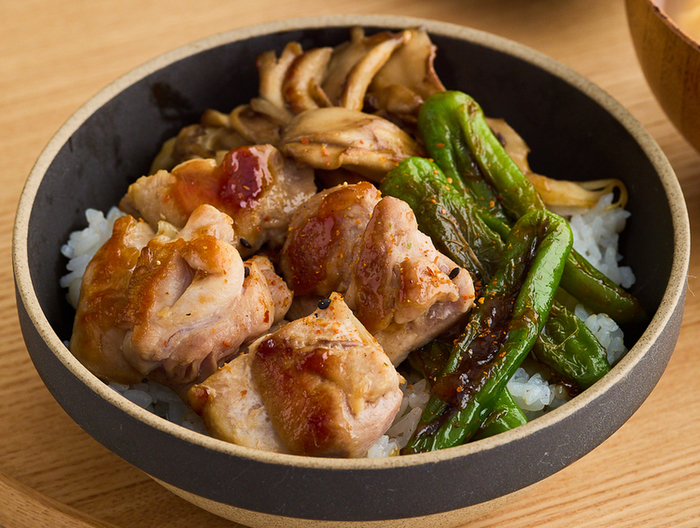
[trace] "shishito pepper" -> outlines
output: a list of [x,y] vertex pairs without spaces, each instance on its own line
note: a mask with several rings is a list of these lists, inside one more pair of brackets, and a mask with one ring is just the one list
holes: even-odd
[[548,321],[539,336],[532,350],[533,355],[538,361],[551,369],[563,380],[574,387],[578,391],[583,391],[592,385],[610,370],[610,365],[605,350],[597,339],[577,316],[555,301],[552,307]]
[[[495,271],[504,249],[504,240],[481,219],[487,213],[473,201],[469,193],[461,193],[449,185],[447,178],[436,164],[424,158],[409,158],[404,160],[386,176],[380,188],[383,194],[403,199],[410,205],[416,216],[420,229],[432,238],[437,248],[461,266],[469,270],[483,283],[489,280]],[[553,305],[553,311],[534,348],[535,356],[565,382],[577,390],[582,391],[609,371],[605,349],[580,319],[555,301]]]
[[471,194],[460,192],[450,185],[449,180],[436,164],[425,158],[413,157],[402,160],[386,177],[380,187],[382,194],[397,197],[407,202],[415,214],[420,229],[430,237],[438,250],[449,256],[460,266],[470,270],[477,280],[484,280],[489,278],[495,270],[504,248],[503,239],[483,219],[482,210],[473,199]]
[[460,117],[462,101],[452,94],[459,93],[449,91],[434,94],[424,102],[419,113],[418,126],[421,138],[429,155],[443,171],[450,183],[462,194],[469,194],[481,210],[488,214],[484,217],[490,228],[495,230],[505,238],[509,230],[510,221],[497,197],[496,190],[485,178],[465,139]]
[[500,394],[491,413],[472,438],[472,440],[477,440],[485,438],[511,430],[528,422],[526,415],[517,405],[507,387]]
[[[485,179],[495,190],[500,201],[508,216],[515,220],[530,211],[546,209],[544,203],[534,187],[506,152],[503,146],[488,126],[481,108],[469,95],[456,91],[447,91],[431,96],[422,106],[418,121],[420,134],[426,141],[426,149],[444,171],[455,170],[454,156],[437,156],[437,145],[463,141],[461,145],[451,145],[447,150],[451,152],[469,151],[474,162]],[[575,251],[571,251],[560,286],[594,313],[606,313],[619,324],[640,322],[646,319],[645,311],[637,299],[597,270]],[[458,125],[461,133],[456,133],[452,124],[447,135],[441,120]]]
[[[515,402],[508,389],[504,388],[499,395],[493,410],[475,434],[474,439],[486,438],[515,428],[528,422],[526,415]],[[451,344],[435,339],[428,344],[413,352],[409,357],[409,361],[416,370],[421,373],[431,386],[435,383],[443,370],[451,352]]]
[[488,284],[463,334],[457,341],[445,367],[433,388],[433,394],[421,418],[420,424],[403,452],[411,453],[441,449],[461,444],[471,437],[490,414],[507,383],[529,352],[546,321],[572,244],[572,235],[569,225],[560,217],[547,211],[534,211],[525,215],[516,223],[508,237],[505,252],[493,278]]

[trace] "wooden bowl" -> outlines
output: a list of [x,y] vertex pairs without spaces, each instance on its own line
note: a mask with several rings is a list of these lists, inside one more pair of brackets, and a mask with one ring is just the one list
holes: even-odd
[[[350,16],[283,21],[217,35],[158,57],[114,82],[79,109],[50,141],[30,174],[18,206],[13,243],[13,261],[20,322],[29,353],[47,388],[70,416],[96,440],[179,495],[219,515],[250,526],[296,526],[447,527],[463,524],[509,501],[594,449],[626,422],[647,397],[663,373],[678,338],[683,311],[690,252],[689,224],[683,194],[673,171],[659,147],[626,110],[596,86],[564,66],[514,42],[456,25],[402,17]],[[435,67],[446,86],[471,93],[489,115],[504,117],[532,146],[532,168],[540,173],[573,179],[622,178],[628,189],[630,218],[619,247],[638,278],[633,290],[649,315],[649,324],[625,330],[630,351],[603,379],[557,410],[507,433],[442,451],[381,459],[333,459],[293,456],[252,450],[199,434],[150,413],[108,388],[77,361],[64,344],[70,335],[74,315],[58,282],[67,265],[59,250],[72,231],[85,227],[84,210],[90,206],[104,211],[116,203],[133,180],[146,172],[162,141],[196,120],[206,107],[227,111],[258,93],[254,57],[268,49],[280,50],[291,39],[308,47],[337,44],[347,39],[350,26],[364,26],[368,32],[423,25],[439,48]],[[174,97],[153,97],[165,91]]]
[[637,56],[649,86],[668,117],[690,144],[700,151],[700,44],[687,35],[666,13],[664,0],[626,0],[626,5],[629,27]]

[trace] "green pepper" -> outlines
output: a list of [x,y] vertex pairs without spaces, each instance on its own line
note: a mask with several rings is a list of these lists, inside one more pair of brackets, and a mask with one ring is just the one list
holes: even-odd
[[421,417],[420,424],[403,452],[412,453],[441,449],[461,444],[470,438],[493,410],[501,392],[529,352],[547,319],[572,242],[571,228],[561,217],[547,211],[534,211],[522,217],[512,229],[507,241],[506,249],[493,278],[487,285],[478,307],[473,311],[464,333],[457,341],[441,375],[433,387],[433,394]]
[[429,155],[444,172],[449,182],[463,194],[469,194],[478,206],[486,213],[485,218],[491,228],[497,231],[505,238],[510,228],[511,221],[505,213],[496,195],[496,191],[484,177],[474,157],[465,142],[459,116],[459,108],[462,104],[461,98],[454,96],[460,92],[447,91],[434,94],[423,103],[419,112],[418,127],[422,140]]
[[[525,413],[518,407],[508,389],[504,388],[499,395],[492,411],[478,430],[473,439],[485,438],[515,428],[528,422]],[[426,345],[412,352],[409,356],[409,362],[414,369],[421,373],[431,386],[436,382],[450,355],[451,345],[439,339],[435,339]]]
[[528,422],[526,415],[515,402],[509,390],[506,387],[499,395],[492,411],[484,422],[472,438],[472,440],[478,440],[499,434],[513,429]]
[[597,381],[610,370],[610,365],[607,359],[606,351],[595,336],[578,317],[556,302],[552,306],[548,321],[539,336],[532,350],[533,355],[538,361],[551,369],[564,381],[573,386],[579,391],[583,391]]
[[[530,211],[546,209],[544,203],[534,187],[506,152],[503,146],[487,124],[482,109],[471,97],[461,92],[442,92],[435,101],[428,100],[430,107],[444,104],[444,113],[450,112],[461,128],[461,136],[488,183],[495,188],[505,210],[515,220]],[[572,251],[568,259],[561,286],[593,313],[606,313],[619,324],[639,322],[646,320],[645,311],[637,299],[592,266],[577,251]],[[430,128],[439,126],[427,117],[419,121],[420,134],[430,134]],[[435,160],[445,170],[444,164],[450,160]]]
[[460,266],[472,272],[477,280],[484,280],[489,278],[495,270],[504,248],[503,239],[484,222],[481,209],[469,194],[462,194],[450,185],[447,178],[437,165],[424,158],[412,157],[402,161],[386,176],[380,187],[382,194],[397,197],[407,202],[414,212],[420,229],[432,239],[437,249],[450,257]]
[[[447,178],[436,164],[424,158],[409,158],[404,160],[386,176],[380,187],[381,193],[402,199],[408,203],[415,213],[420,230],[431,236],[436,247],[460,266],[469,270],[484,284],[493,274],[504,249],[503,239],[480,219],[486,214],[472,199],[470,195],[461,193],[449,185]],[[554,312],[550,317],[534,349],[541,352],[535,356],[561,378],[581,391],[607,372],[604,368],[607,364],[605,349],[578,318],[555,301],[553,307]]]

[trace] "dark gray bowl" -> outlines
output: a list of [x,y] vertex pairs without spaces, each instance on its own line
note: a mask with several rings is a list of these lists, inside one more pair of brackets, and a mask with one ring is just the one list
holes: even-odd
[[[161,56],[108,86],[72,116],[46,147],[29,177],[17,210],[13,258],[20,321],[29,353],[48,389],[74,420],[107,448],[182,496],[222,516],[253,526],[319,525],[328,520],[351,524],[385,520],[387,526],[447,526],[465,522],[499,505],[587,454],[618,429],[646,399],[662,374],[677,341],[683,309],[689,258],[689,223],[681,189],[671,167],[656,144],[627,111],[594,85],[560,64],[515,43],[463,27],[410,18],[359,16],[303,19],[263,25],[215,36]],[[58,250],[71,231],[84,227],[83,212],[88,206],[105,210],[118,201],[131,181],[145,173],[161,142],[209,108],[227,111],[258,93],[254,56],[295,39],[307,47],[334,44],[347,39],[349,26],[396,29],[424,24],[439,48],[435,67],[447,87],[471,93],[490,116],[506,118],[532,147],[531,163],[537,172],[567,179],[622,178],[629,189],[631,217],[620,248],[638,278],[633,290],[652,317],[647,327],[625,329],[631,351],[604,379],[558,410],[506,434],[441,452],[386,459],[336,460],[289,456],[254,451],[200,435],[155,417],[110,390],[75,360],[63,343],[70,336],[73,314],[58,283],[66,263]]]

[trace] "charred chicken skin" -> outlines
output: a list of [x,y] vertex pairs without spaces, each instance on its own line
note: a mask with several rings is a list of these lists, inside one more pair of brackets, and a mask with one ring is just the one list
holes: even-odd
[[[378,191],[368,182],[352,185],[341,185],[316,195],[300,208],[294,217],[283,250],[280,265],[286,280],[299,297],[312,295],[327,297],[334,291],[345,294],[347,303],[358,318],[379,341],[395,366],[401,363],[410,351],[426,343],[463,318],[473,304],[475,293],[470,274],[435,249],[430,238],[419,231],[414,213],[405,202],[391,197],[381,198]],[[295,300],[299,305],[305,300],[301,297]]]
[[151,378],[178,390],[204,379],[238,351],[240,346],[266,332],[274,324],[283,319],[291,302],[292,293],[274,272],[268,258],[256,256],[245,263],[232,244],[234,234],[229,217],[212,206],[205,205],[196,208],[180,232],[164,222],[155,237],[146,224],[126,215],[117,221],[113,236],[93,258],[84,277],[70,349],[98,376],[127,383]]
[[233,245],[245,256],[252,255],[266,242],[281,247],[290,216],[300,204],[316,192],[313,169],[301,166],[285,157],[272,145],[257,145],[237,148],[229,151],[218,164],[214,159],[193,159],[180,164],[170,171],[162,170],[150,176],[143,176],[130,186],[127,193],[120,202],[120,208],[125,212],[144,219],[155,229],[159,221],[164,220],[179,228],[183,227],[194,210],[202,204],[212,205],[232,218],[236,238]]

